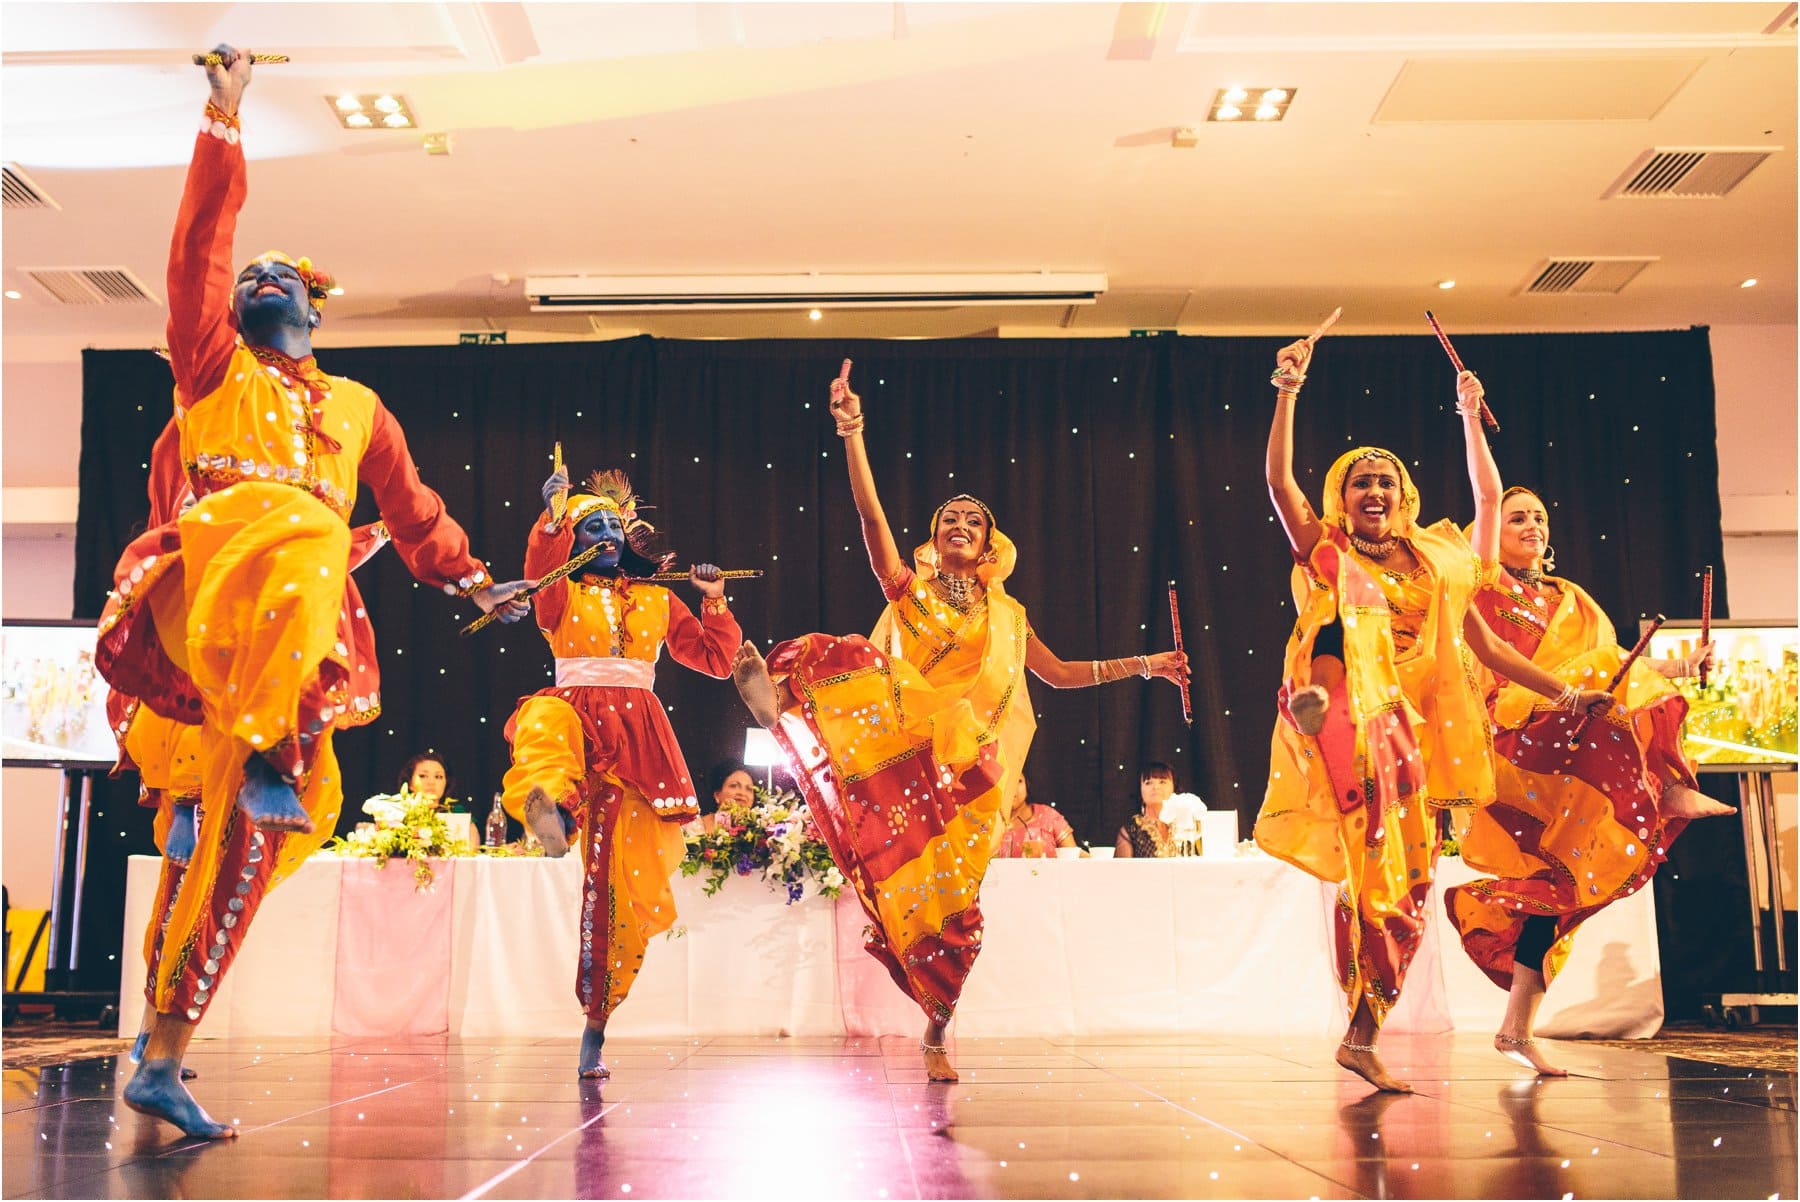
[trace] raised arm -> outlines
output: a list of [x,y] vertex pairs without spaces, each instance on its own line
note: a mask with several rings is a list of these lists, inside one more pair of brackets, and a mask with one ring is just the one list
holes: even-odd
[[237,219],[247,192],[245,164],[236,115],[242,95],[251,78],[251,54],[222,45],[216,48],[225,64],[206,68],[211,93],[196,141],[172,240],[166,278],[169,312],[166,334],[174,377],[189,405],[222,384],[237,337],[230,310],[234,276],[232,251]]
[[845,360],[840,375],[830,385],[830,408],[843,441],[853,499],[860,517],[863,537],[873,572],[886,591],[901,574],[904,565],[878,497],[862,434],[864,422],[860,399],[849,387],[850,360]]
[[1081,661],[1064,661],[1054,654],[1032,630],[1027,646],[1026,665],[1030,671],[1052,687],[1060,689],[1089,687],[1134,677],[1158,677],[1179,683],[1188,679],[1189,669],[1185,653],[1174,651],[1138,655],[1122,659]]
[[1293,470],[1293,433],[1294,409],[1300,387],[1304,382],[1313,347],[1309,340],[1301,339],[1281,349],[1277,357],[1278,366],[1271,379],[1278,391],[1266,456],[1265,475],[1272,503],[1295,554],[1303,559],[1309,555],[1321,536],[1323,527],[1296,481]]
[[1472,547],[1485,565],[1498,561],[1503,482],[1489,446],[1481,416],[1485,390],[1474,373],[1465,370],[1457,376],[1457,411],[1463,423],[1467,464],[1475,505]]

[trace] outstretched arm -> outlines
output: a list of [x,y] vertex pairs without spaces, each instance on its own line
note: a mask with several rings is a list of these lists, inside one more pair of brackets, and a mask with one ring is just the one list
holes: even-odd
[[1457,376],[1457,411],[1463,422],[1467,464],[1475,505],[1472,546],[1483,563],[1497,563],[1503,482],[1488,443],[1481,416],[1485,390],[1474,373],[1465,370]]
[[845,359],[840,375],[830,385],[830,408],[843,440],[853,499],[860,517],[863,537],[873,571],[885,590],[900,576],[904,565],[878,497],[862,434],[864,420],[859,396],[850,390],[848,380],[851,362]]
[[1088,687],[1133,677],[1159,677],[1179,683],[1188,679],[1189,668],[1185,653],[1173,651],[1110,660],[1066,661],[1056,656],[1033,630],[1027,646],[1026,665],[1030,671],[1051,686],[1058,689]]
[[1597,715],[1604,714],[1614,706],[1614,699],[1610,693],[1597,690],[1579,690],[1566,685],[1550,673],[1534,663],[1492,632],[1473,607],[1465,611],[1463,631],[1470,648],[1479,660],[1492,671],[1572,711],[1589,710]]
[[1293,433],[1294,409],[1313,349],[1311,340],[1301,339],[1277,352],[1278,367],[1272,379],[1277,386],[1277,398],[1266,455],[1265,474],[1272,503],[1296,555],[1303,559],[1309,555],[1321,536],[1324,528],[1306,499],[1293,474]]

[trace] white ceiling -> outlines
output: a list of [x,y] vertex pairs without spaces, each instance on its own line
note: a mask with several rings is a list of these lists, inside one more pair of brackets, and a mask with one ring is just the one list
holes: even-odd
[[[349,289],[329,305],[324,344],[442,341],[467,328],[506,328],[514,340],[649,332],[673,336],[940,336],[1067,326],[1071,332],[1302,330],[1340,303],[1346,331],[1418,330],[1426,306],[1460,330],[1628,329],[1795,321],[1796,61],[1791,5],[1762,3],[890,4],[5,4],[0,148],[62,207],[4,214],[4,257],[4,353],[41,362],[85,346],[149,346],[161,340],[161,307],[64,308],[22,276],[22,268],[126,266],[161,295],[169,231],[206,84],[187,56],[222,40],[292,55],[292,64],[259,68],[243,106],[251,186],[238,257],[274,246],[312,255]],[[1093,308],[908,310],[867,313],[607,317],[530,314],[519,281],[532,275],[1038,271],[1104,271],[1111,288]],[[1728,198],[1687,201],[1601,200],[1602,192],[1650,147],[1780,148]],[[1548,256],[1652,256],[1658,259],[1618,296],[1519,296]],[[418,132],[345,132],[324,98],[342,92],[403,92],[427,130],[452,134],[450,157],[426,157]],[[1232,83],[1297,89],[1280,125],[1205,123],[1213,93]],[[1197,126],[1197,146],[1171,147],[1174,127]]]

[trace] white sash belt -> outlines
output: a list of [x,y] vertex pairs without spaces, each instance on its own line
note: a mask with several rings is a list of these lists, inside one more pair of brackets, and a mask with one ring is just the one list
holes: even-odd
[[651,661],[614,657],[576,657],[555,659],[555,680],[558,687],[587,686],[623,687],[650,690],[654,688],[655,664]]

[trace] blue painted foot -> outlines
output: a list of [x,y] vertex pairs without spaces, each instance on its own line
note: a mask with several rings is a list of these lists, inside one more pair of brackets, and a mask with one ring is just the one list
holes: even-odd
[[604,1038],[604,1031],[589,1027],[584,1029],[580,1050],[579,1069],[579,1077],[593,1079],[606,1078],[610,1076],[610,1071],[603,1062],[602,1053]]
[[197,843],[196,808],[191,806],[176,806],[165,840],[164,854],[170,861],[185,867],[191,862]]
[[216,1122],[205,1112],[181,1083],[178,1064],[172,1057],[143,1061],[123,1092],[126,1105],[135,1111],[168,1121],[188,1135],[208,1139],[234,1139],[239,1134],[233,1126]]
[[528,795],[524,807],[525,823],[543,848],[545,856],[549,858],[561,858],[567,854],[569,825],[563,812],[541,789],[533,788]]
[[236,800],[237,805],[260,829],[309,833],[314,830],[313,822],[300,804],[293,788],[261,756],[253,755],[246,761],[244,782]]
[[[128,1058],[132,1064],[138,1064],[142,1061],[147,1044],[149,1031],[146,1029],[139,1032],[128,1054]],[[194,1069],[183,1066],[180,1071],[181,1080],[186,1081],[197,1079],[199,1074]]]

